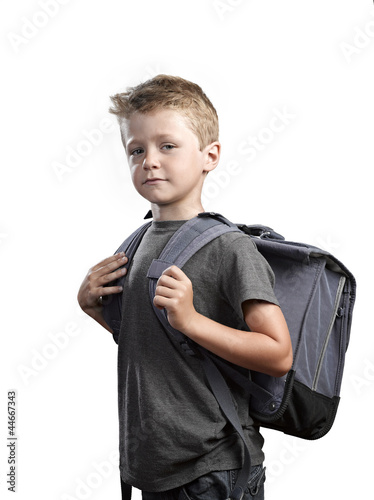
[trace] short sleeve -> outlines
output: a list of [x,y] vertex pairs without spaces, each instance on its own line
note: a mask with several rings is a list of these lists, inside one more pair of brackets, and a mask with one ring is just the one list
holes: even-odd
[[275,281],[274,274],[270,266],[266,260],[257,249],[252,239],[248,236],[243,234],[235,237],[226,248],[221,261],[221,279],[222,293],[227,301],[240,317],[242,317],[242,303],[247,300],[263,300],[274,304],[279,305],[274,293],[274,287]]

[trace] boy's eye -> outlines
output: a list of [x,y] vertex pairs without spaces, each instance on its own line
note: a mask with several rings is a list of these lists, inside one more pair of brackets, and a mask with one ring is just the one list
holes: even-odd
[[133,150],[132,149],[131,154],[132,156],[136,156],[141,154],[143,153],[143,149],[141,148],[137,148]]
[[173,149],[174,147],[175,149],[175,146],[171,144],[167,144],[163,146],[162,149],[169,150]]

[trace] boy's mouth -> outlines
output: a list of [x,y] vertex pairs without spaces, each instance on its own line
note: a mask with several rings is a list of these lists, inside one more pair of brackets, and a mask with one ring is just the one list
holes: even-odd
[[144,181],[144,184],[151,185],[157,184],[165,181],[165,179],[157,178],[149,178]]

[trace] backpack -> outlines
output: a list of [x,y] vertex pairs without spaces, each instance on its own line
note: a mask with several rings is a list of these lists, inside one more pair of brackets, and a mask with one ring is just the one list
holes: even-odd
[[[243,431],[225,378],[229,378],[245,390],[248,395],[250,413],[256,425],[281,431],[287,434],[306,439],[318,439],[325,435],[332,427],[338,407],[346,351],[348,346],[356,291],[355,277],[341,262],[328,252],[310,245],[287,241],[268,226],[236,224],[213,212],[204,212],[183,224],[173,235],[157,259],[152,262],[148,272],[150,297],[152,305],[158,278],[166,268],[174,264],[181,268],[198,250],[220,235],[230,231],[243,232],[252,238],[259,251],[269,263],[275,275],[274,291],[286,320],[290,333],[293,351],[293,365],[287,375],[278,378],[252,371],[250,377],[230,364],[201,347],[176,330],[168,323],[166,310],[153,309],[165,329],[177,338],[187,354],[200,357],[207,380],[223,412],[245,443]],[[121,323],[121,293],[103,297],[103,317],[111,328],[117,342]],[[238,500],[243,496],[250,473],[250,461],[249,450],[245,444],[244,462],[230,498]],[[116,252],[125,251],[128,258],[127,269],[141,240],[152,222],[148,222],[129,236]],[[125,277],[110,285],[119,284]]]

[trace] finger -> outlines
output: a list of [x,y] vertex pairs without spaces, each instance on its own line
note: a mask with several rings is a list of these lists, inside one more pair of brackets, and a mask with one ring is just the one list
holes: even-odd
[[175,297],[176,293],[177,292],[173,289],[168,287],[162,286],[157,286],[155,293],[155,296],[167,298],[171,298]]
[[106,272],[115,270],[116,269],[120,266],[125,264],[128,260],[124,252],[121,252],[105,259],[104,259],[94,266],[91,269],[92,272],[96,272],[104,269]]
[[153,300],[155,307],[161,310],[165,309],[168,299],[167,299],[164,297],[156,295]]
[[122,292],[123,288],[120,286],[115,286],[113,287],[99,287],[88,291],[86,298],[86,301],[87,305],[91,306],[95,306],[99,304],[101,305],[102,303],[101,298],[108,295],[113,294],[117,294],[121,292]]
[[164,273],[163,271],[162,276],[168,276],[173,278],[177,280],[185,280],[186,278],[188,279],[185,273],[178,267],[174,265],[164,270]]
[[157,283],[157,287],[162,286],[174,289],[178,287],[179,284],[177,279],[167,275],[164,274],[158,279]]
[[[121,257],[117,257],[117,259],[113,260],[102,267],[97,268],[91,268],[88,274],[90,281],[96,285],[103,285],[109,283],[114,280],[123,276],[126,272],[123,267],[128,261],[127,257],[124,255]],[[121,269],[117,268],[121,267]]]
[[104,287],[101,289],[99,289],[100,293],[99,296],[104,296],[112,294],[117,294],[123,291],[123,287],[121,286],[114,286],[110,287]]
[[128,270],[124,267],[119,268],[115,271],[105,275],[98,277],[97,282],[98,285],[106,285],[111,282],[117,279],[119,279],[126,275],[127,271]]

